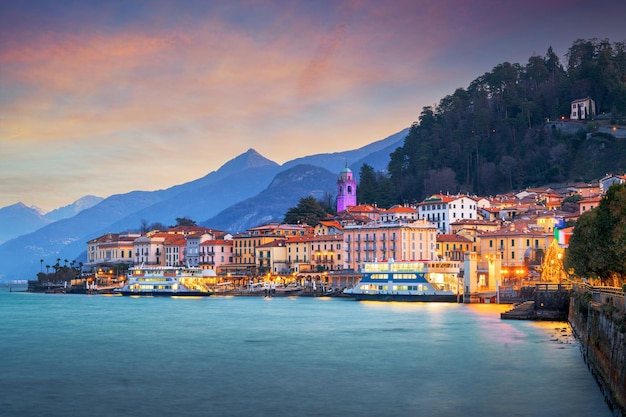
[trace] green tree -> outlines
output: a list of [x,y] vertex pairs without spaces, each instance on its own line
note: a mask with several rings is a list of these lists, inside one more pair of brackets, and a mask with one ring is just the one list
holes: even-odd
[[196,222],[188,217],[179,217],[177,218],[176,219],[176,226],[195,226],[197,225]]
[[284,222],[282,223],[291,224],[299,224],[315,225],[325,218],[326,218],[327,214],[320,203],[312,196],[300,198],[298,205],[290,208],[285,215]]
[[375,172],[372,166],[367,164],[363,164],[360,169],[359,178],[360,179],[357,190],[358,204],[372,204],[377,202],[379,191]]
[[565,270],[572,268],[577,276],[598,278],[604,283],[610,285],[622,285],[626,276],[626,184],[614,184],[609,189],[596,208],[592,211],[582,214],[574,230],[565,259]]

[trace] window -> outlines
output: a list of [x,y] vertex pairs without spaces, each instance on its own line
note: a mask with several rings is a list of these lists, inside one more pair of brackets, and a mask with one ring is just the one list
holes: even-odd
[[515,241],[513,238],[511,241],[511,246],[513,247],[515,243]]

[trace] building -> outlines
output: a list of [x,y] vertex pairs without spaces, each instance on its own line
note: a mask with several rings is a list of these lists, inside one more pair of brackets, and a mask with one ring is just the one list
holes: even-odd
[[268,274],[273,275],[290,275],[290,272],[287,260],[287,251],[285,239],[279,239],[263,244],[255,248],[256,267],[259,275],[264,275]]
[[599,190],[603,195],[610,187],[610,186],[617,183],[618,184],[626,183],[626,175],[618,175],[608,174],[599,181]]
[[473,241],[461,235],[449,234],[437,234],[436,238],[437,242],[436,247],[436,251],[437,259],[446,261],[448,260],[464,262],[464,253],[473,251]]
[[86,267],[95,267],[106,264],[111,264],[124,263],[129,264],[133,263],[134,240],[142,236],[137,233],[124,233],[120,234],[114,233],[108,233],[97,238],[91,240],[87,242],[87,260]]
[[328,220],[326,221],[321,221],[315,225],[314,230],[314,235],[321,235],[342,234],[343,228],[340,223],[336,220]]
[[356,181],[353,177],[353,173],[347,166],[341,171],[340,176],[337,182],[337,212],[343,212],[349,207],[356,206],[357,202],[356,193]]
[[287,261],[289,269],[291,273],[297,273],[311,270],[310,244],[309,239],[310,241],[311,236],[296,236],[287,238],[286,242],[287,252]]
[[579,215],[581,215],[586,212],[592,210],[598,206],[601,200],[601,196],[594,196],[596,197],[587,198],[580,201],[579,202]]
[[185,236],[186,242],[186,246],[184,254],[185,260],[185,265],[192,267],[198,267],[200,264],[200,259],[201,245],[203,242],[212,240],[216,237],[212,233],[202,232],[198,232],[194,233],[191,233]]
[[529,221],[519,221],[510,224],[495,232],[485,232],[480,235],[480,251],[478,255],[481,259],[494,259],[495,254],[502,263],[502,277],[509,279],[526,277],[529,273],[528,266],[533,265],[540,265],[544,255],[553,239],[553,231],[547,231],[544,226],[533,224]]
[[354,270],[359,270],[360,264],[367,261],[394,259],[399,260],[432,260],[436,259],[435,251],[437,230],[435,225],[426,220],[417,220],[413,222],[393,222],[387,223],[373,222],[363,225],[345,226],[343,240],[343,269]]
[[592,119],[596,114],[596,110],[595,101],[588,97],[587,98],[575,100],[571,102],[571,107],[570,120],[585,120]]
[[438,232],[449,234],[451,230],[450,224],[463,219],[477,219],[477,201],[467,196],[455,196],[436,194],[426,199],[422,202],[418,204],[418,214],[419,218],[436,224]]
[[365,223],[372,221],[379,221],[381,214],[384,210],[380,209],[375,206],[366,204],[354,205],[356,206],[348,207],[346,210],[349,215],[358,222]]
[[[138,265],[143,265],[166,266],[164,253],[165,241],[165,234],[152,234],[148,235],[142,236],[134,240],[134,263]],[[179,256],[177,249],[174,253],[170,253],[170,262],[178,262]]]
[[342,261],[343,241],[343,234],[334,234],[332,235],[322,235],[312,236],[308,238],[310,246],[311,266],[311,271],[332,271],[341,270],[343,267]]
[[212,269],[219,273],[221,272],[223,266],[231,264],[234,262],[233,253],[233,242],[232,237],[228,239],[221,239],[207,240],[200,243],[199,264],[203,269]]
[[188,242],[185,236],[177,234],[164,234],[163,250],[165,254],[165,266],[172,267],[177,267],[185,265],[191,266],[189,263],[189,259],[186,258],[187,248]]
[[248,270],[251,275],[255,275],[258,271],[254,272],[258,266],[256,248],[276,240],[284,240],[290,237],[301,236],[310,236],[313,232],[313,227],[300,225],[276,224],[270,224],[251,228],[244,232],[233,236],[233,251],[234,263],[233,267],[242,270]]
[[416,208],[396,205],[380,213],[380,220],[383,222],[391,222],[403,220],[404,221],[413,221],[418,219],[418,212]]

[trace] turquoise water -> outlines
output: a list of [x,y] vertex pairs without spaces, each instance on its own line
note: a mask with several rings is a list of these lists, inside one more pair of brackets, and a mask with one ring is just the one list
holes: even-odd
[[565,323],[541,323],[499,320],[499,313],[506,307],[493,305],[365,303],[342,299],[233,297],[182,299],[18,293],[0,292],[0,416],[421,416],[578,416],[601,417],[611,415],[597,386],[581,358],[579,347]]

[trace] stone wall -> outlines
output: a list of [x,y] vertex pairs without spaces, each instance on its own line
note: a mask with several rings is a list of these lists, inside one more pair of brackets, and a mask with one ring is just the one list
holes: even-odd
[[603,393],[608,404],[615,416],[626,417],[626,314],[608,303],[601,304],[594,302],[589,292],[572,290],[569,313],[569,322],[581,345],[581,349],[585,362],[597,381]]

